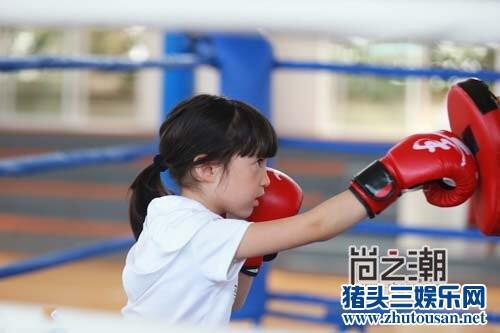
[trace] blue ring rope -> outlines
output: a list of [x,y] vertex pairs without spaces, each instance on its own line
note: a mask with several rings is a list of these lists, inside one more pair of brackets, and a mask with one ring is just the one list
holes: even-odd
[[[111,71],[123,71],[138,70],[144,68],[179,68],[192,67],[204,64],[211,65],[216,64],[213,59],[194,54],[171,55],[160,59],[150,59],[142,61],[134,61],[127,58],[90,56],[84,57],[31,56],[27,57],[0,57],[0,71],[15,71],[29,69],[91,69]],[[275,60],[274,69],[303,70],[320,70],[359,75],[370,75],[386,77],[419,77],[426,78],[439,77],[445,79],[475,77],[487,81],[500,81],[500,72],[489,70],[470,71],[458,69],[436,68],[408,68],[404,67],[364,64],[348,64],[332,62],[306,62],[282,60]]]
[[445,228],[439,228],[411,227],[398,225],[390,221],[377,220],[375,225],[374,221],[366,220],[350,229],[349,232],[357,234],[382,235],[389,236],[395,236],[405,234],[424,236],[439,238],[456,238],[468,240],[474,240],[495,243],[500,242],[500,236],[486,236],[482,234],[477,230],[461,230]]
[[0,278],[4,278],[12,276],[35,271],[77,261],[80,260],[113,253],[125,250],[132,246],[135,241],[130,237],[124,237],[104,241],[91,245],[84,246],[62,251],[56,251],[43,255],[24,260],[22,260],[12,264],[0,267]]
[[116,162],[128,162],[133,161],[144,156],[152,155],[157,152],[157,144],[151,143],[149,144],[127,145],[102,148],[85,149],[69,152],[58,152],[45,154],[38,156],[31,156],[9,159],[0,159],[0,177],[26,175],[41,172],[73,167],[85,166]]
[[[0,267],[0,278],[16,275],[58,265],[91,257],[124,250],[128,248],[133,244],[134,240],[129,237],[100,242],[94,245],[77,248],[65,251],[55,252],[26,260],[10,265]],[[397,225],[379,224],[364,221],[360,224],[350,229],[350,232],[363,234],[378,235],[390,235],[409,234],[443,238],[457,238],[491,242],[500,242],[500,237],[488,237],[481,235],[478,231],[466,230],[467,231],[445,229],[417,228],[402,227]]]
[[207,63],[200,57],[193,54],[181,54],[179,55],[173,55],[159,59],[151,59],[139,61],[132,60],[128,58],[88,56],[74,57],[38,56],[22,57],[0,57],[0,71],[14,71],[30,69],[89,69],[111,71],[126,71],[137,70],[145,68],[161,68],[165,69],[174,68],[188,68]]
[[276,61],[275,65],[275,69],[301,70],[320,70],[359,75],[370,75],[386,77],[397,77],[401,78],[408,77],[417,77],[426,78],[439,77],[445,79],[471,77],[475,77],[487,81],[495,81],[500,80],[500,72],[487,70],[471,71],[457,69],[435,68],[407,68],[403,67],[363,64],[347,64],[331,62],[310,62],[288,61]]
[[[59,152],[6,159],[0,159],[0,177],[15,176],[19,176],[65,168],[72,167],[95,165],[103,163],[120,162],[129,162],[144,156],[156,154],[158,144],[156,141],[148,144],[114,146],[103,148],[98,148],[77,150],[69,152]],[[288,138],[279,138],[280,146],[292,148],[304,148],[348,153],[383,154],[393,145],[388,143],[364,143],[358,142],[336,141],[303,140]]]

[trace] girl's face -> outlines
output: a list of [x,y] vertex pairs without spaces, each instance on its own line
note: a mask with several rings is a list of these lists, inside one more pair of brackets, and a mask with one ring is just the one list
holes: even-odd
[[229,215],[244,219],[251,215],[253,210],[258,204],[257,198],[264,194],[264,190],[270,183],[266,170],[266,160],[255,157],[242,157],[237,155],[231,160],[216,189],[217,199],[220,209]]

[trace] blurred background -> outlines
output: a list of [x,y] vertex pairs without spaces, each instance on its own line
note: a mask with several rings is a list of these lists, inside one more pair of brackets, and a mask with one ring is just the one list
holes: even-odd
[[[13,73],[0,72],[0,157],[5,158],[127,143],[148,142],[156,136],[161,117],[161,72],[157,70],[117,73],[82,70],[27,70]],[[446,110],[446,93],[456,79],[393,79],[326,72],[278,71],[273,74],[272,121],[279,135],[284,137],[363,142],[394,142],[412,133],[449,128]],[[115,164],[48,172],[21,178],[14,177],[0,178],[0,256],[2,264],[47,252],[130,234],[127,217],[127,189],[136,174],[150,162],[150,158],[127,164]],[[340,296],[340,284],[347,281],[347,250],[349,245],[378,245],[382,248],[419,248],[424,244],[449,248],[449,280],[453,282],[485,283],[488,287],[488,310],[500,311],[499,249],[495,244],[457,240],[447,241],[411,236],[356,236],[347,234],[328,241],[281,253],[272,266],[269,283],[272,290],[305,292],[329,296]],[[422,44],[413,43],[380,42],[359,38],[338,41],[333,38],[267,33],[277,59],[339,62],[348,64],[361,63],[407,67],[434,67],[472,70],[500,70],[500,44],[478,44],[444,41]],[[39,303],[118,311],[125,303],[120,276],[125,253],[98,259],[90,260],[4,280],[0,284],[0,300]],[[0,56],[25,56],[45,54],[64,56],[87,55],[124,56],[136,61],[163,55],[164,32],[134,25],[123,29],[64,28],[56,29],[0,27]],[[351,176],[379,156],[367,154],[334,153],[318,149],[283,148],[279,150],[275,166],[292,176],[305,190],[304,211],[346,188]],[[372,222],[468,229],[467,204],[451,209],[439,209],[425,205],[422,193],[410,193]],[[206,65],[196,68],[196,92],[218,93],[219,76],[216,70]],[[330,331],[330,328],[268,318],[263,322],[268,326]],[[500,84],[487,81],[493,91],[500,95]],[[438,328],[459,333],[467,327]],[[394,328],[370,328],[370,331],[401,331]],[[495,330],[490,326],[482,332]]]

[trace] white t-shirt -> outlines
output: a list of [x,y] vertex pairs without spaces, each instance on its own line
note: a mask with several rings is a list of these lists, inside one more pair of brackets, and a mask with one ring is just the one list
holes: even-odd
[[128,253],[122,277],[124,289],[128,298],[127,304],[122,310],[122,314],[127,317],[142,317],[174,323],[184,323],[219,325],[228,324],[238,285],[238,274],[245,260],[232,260],[244,234],[250,223],[243,220],[225,219],[209,210],[197,201],[181,196],[169,195],[152,200],[148,207],[147,214],[141,235]]

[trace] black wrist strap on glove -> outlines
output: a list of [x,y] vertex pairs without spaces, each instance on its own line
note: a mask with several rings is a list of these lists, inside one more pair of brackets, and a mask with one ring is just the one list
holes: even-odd
[[254,277],[258,275],[260,269],[259,267],[255,267],[243,266],[240,271],[240,273],[250,276],[250,277]]
[[389,173],[387,169],[380,161],[376,160],[364,169],[354,176],[349,189],[365,208],[369,217],[372,218],[379,213],[398,197],[396,182],[393,176]]
[[273,253],[271,254],[265,255],[263,256],[263,260],[264,262],[268,262],[273,260],[277,257],[278,253]]
[[[240,271],[242,273],[249,276],[254,277],[258,275],[260,268],[261,267],[243,266]],[[265,255],[263,256],[263,260],[264,262],[268,262],[273,260],[277,257],[278,253],[273,253],[271,254]]]

